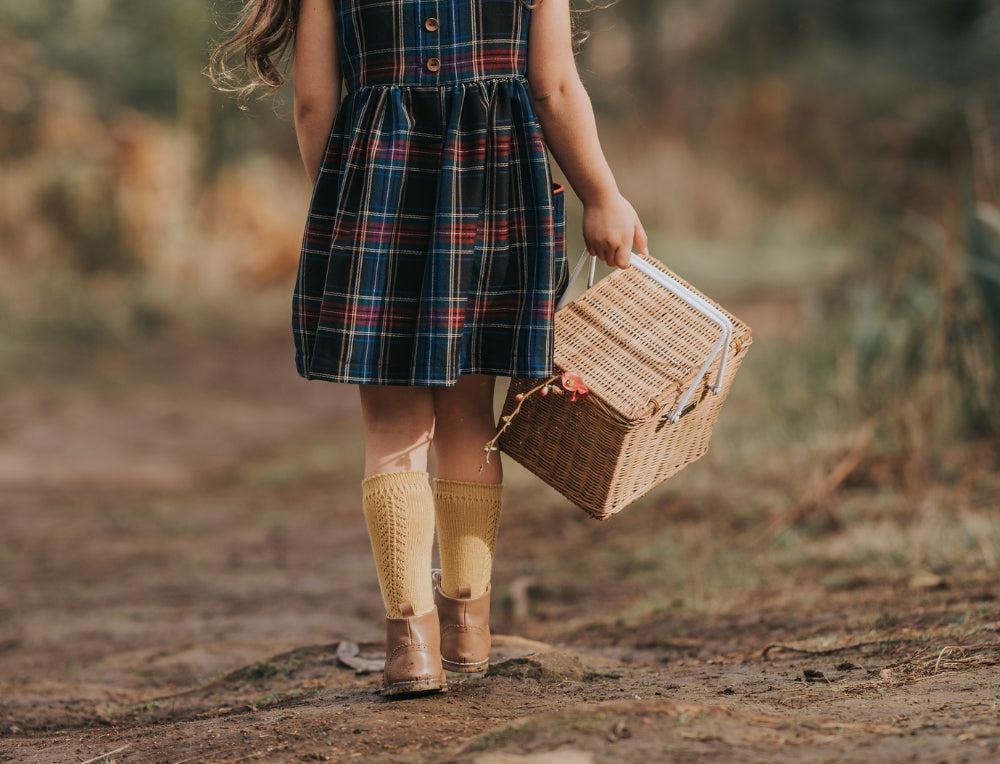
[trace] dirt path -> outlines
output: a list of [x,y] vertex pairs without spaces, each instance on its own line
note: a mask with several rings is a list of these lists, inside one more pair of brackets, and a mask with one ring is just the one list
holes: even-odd
[[[165,337],[144,347],[81,351],[0,383],[0,762],[86,762],[383,761],[387,762],[914,761],[995,761],[1000,755],[1000,619],[995,556],[997,489],[993,464],[962,486],[962,507],[949,506],[946,488],[934,494],[954,515],[910,515],[906,523],[868,514],[840,531],[761,542],[760,529],[768,519],[748,515],[725,493],[664,488],[611,523],[594,523],[518,469],[510,468],[496,579],[494,668],[482,681],[453,681],[448,694],[391,704],[377,694],[377,676],[344,666],[336,652],[356,643],[362,656],[379,658],[380,599],[357,499],[361,462],[354,392],[295,378],[284,331],[214,338]],[[894,551],[927,543],[941,552],[934,568]]]

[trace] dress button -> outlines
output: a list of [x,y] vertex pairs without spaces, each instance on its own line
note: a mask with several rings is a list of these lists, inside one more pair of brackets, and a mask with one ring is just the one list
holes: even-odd
[[427,69],[432,72],[436,72],[440,70],[441,66],[441,62],[439,58],[436,57],[432,57],[427,60],[426,65]]
[[439,28],[439,22],[437,18],[431,17],[426,19],[424,25],[426,30],[432,32],[436,32]]

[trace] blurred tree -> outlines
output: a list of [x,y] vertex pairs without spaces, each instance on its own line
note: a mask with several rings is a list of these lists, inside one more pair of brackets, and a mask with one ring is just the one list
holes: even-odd
[[295,150],[285,125],[275,126],[273,103],[251,106],[249,119],[227,98],[214,93],[203,71],[213,40],[221,35],[220,26],[229,20],[241,4],[234,0],[51,0],[0,0],[0,28],[35,45],[42,63],[53,70],[62,71],[84,82],[98,115],[107,118],[121,108],[131,108],[169,122],[200,137],[205,148],[205,168],[207,173],[261,145],[276,146],[279,152],[291,153]]

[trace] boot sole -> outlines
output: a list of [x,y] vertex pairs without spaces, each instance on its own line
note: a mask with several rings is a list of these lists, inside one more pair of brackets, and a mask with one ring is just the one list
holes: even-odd
[[483,676],[487,673],[489,666],[488,660],[475,663],[454,663],[442,658],[442,666],[447,672],[466,675],[471,675],[479,677]]
[[446,691],[446,684],[439,679],[429,679],[410,682],[400,683],[396,683],[384,688],[381,693],[386,697],[395,698],[399,698],[431,694]]

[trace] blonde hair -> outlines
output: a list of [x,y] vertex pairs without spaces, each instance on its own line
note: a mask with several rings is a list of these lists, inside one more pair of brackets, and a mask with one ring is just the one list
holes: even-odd
[[281,64],[294,39],[301,0],[246,0],[234,24],[226,30],[230,36],[214,48],[206,71],[214,86],[220,90],[237,94],[240,100],[244,101],[261,88],[264,94],[275,91],[284,84],[285,78]]

